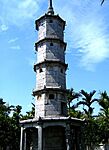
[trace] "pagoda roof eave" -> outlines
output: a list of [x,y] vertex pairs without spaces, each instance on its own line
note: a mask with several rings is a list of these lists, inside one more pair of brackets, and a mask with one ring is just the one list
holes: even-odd
[[55,63],[56,64],[57,63],[65,67],[65,70],[67,70],[68,66],[68,64],[64,64],[66,63],[59,61],[61,60],[55,60],[51,59],[49,60],[45,59],[47,60],[34,64],[34,70],[36,73],[36,67],[42,65],[42,64],[46,64]]
[[51,116],[52,117],[42,117],[36,118],[25,120],[21,120],[20,123],[21,125],[28,124],[39,123],[39,122],[44,123],[48,122],[46,123],[55,122],[61,121],[64,122],[70,122],[73,126],[73,124],[77,123],[77,125],[79,125],[83,123],[84,123],[85,120],[83,119],[74,118],[69,116],[68,117],[60,116],[55,117]]
[[38,30],[38,22],[44,19],[49,18],[54,18],[55,19],[56,18],[60,20],[62,23],[63,21],[64,27],[65,30],[66,21],[64,21],[59,15],[47,14],[46,14],[42,16],[36,20],[35,21],[36,26],[36,30]]
[[[53,38],[47,37],[45,38],[40,40],[35,43],[35,47],[36,47],[41,43],[47,41],[58,41],[63,44],[64,44],[65,48],[64,47],[64,52],[66,49],[67,43],[62,40],[61,40],[58,38]],[[37,52],[37,49],[36,50]]]

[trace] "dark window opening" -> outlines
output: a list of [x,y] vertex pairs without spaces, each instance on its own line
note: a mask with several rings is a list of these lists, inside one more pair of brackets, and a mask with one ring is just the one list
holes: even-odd
[[53,20],[50,20],[49,23],[53,23]]
[[53,46],[53,43],[51,41],[50,46]]
[[61,114],[64,115],[65,113],[65,108],[66,104],[67,103],[61,102]]
[[43,72],[42,68],[40,68],[39,71],[40,73]]
[[54,99],[54,94],[49,94],[49,99]]
[[61,73],[63,73],[63,69],[61,67]]

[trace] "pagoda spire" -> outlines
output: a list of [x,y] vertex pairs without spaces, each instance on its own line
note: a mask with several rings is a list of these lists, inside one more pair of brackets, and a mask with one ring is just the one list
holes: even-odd
[[54,14],[54,12],[52,4],[52,0],[48,0],[48,10],[47,14],[52,15]]

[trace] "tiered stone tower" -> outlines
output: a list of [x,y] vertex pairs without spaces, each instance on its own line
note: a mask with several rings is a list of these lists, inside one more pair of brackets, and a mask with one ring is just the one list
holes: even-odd
[[36,118],[41,117],[46,117],[50,116],[51,117],[56,116],[54,117],[61,116],[66,116],[67,114],[66,99],[66,74],[67,64],[65,64],[65,56],[66,44],[64,41],[64,37],[65,21],[61,19],[58,15],[54,15],[54,13],[52,5],[52,1],[49,1],[50,3],[47,14],[41,17],[35,22],[36,26],[36,30],[38,30],[38,40],[35,44],[36,49],[37,53],[37,62],[34,66],[34,70],[36,73],[36,77],[37,81],[36,84],[36,88],[33,92],[34,97],[35,95],[36,103],[35,116]]
[[52,4],[52,0],[49,0],[49,5],[47,13],[35,21],[36,29],[38,32],[38,40],[35,44],[35,48],[37,52],[37,60],[34,66],[34,70],[36,73],[36,86],[33,91],[33,95],[35,98],[35,117],[32,119],[21,121],[21,135],[20,150],[84,150],[81,144],[81,138],[80,136],[82,120],[74,118],[68,117],[67,112],[66,86],[66,74],[67,64],[65,64],[65,56],[66,44],[64,41],[64,37],[65,21],[57,15],[55,15]]

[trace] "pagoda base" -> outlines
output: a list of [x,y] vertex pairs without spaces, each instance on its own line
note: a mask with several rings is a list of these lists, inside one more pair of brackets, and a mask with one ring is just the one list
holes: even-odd
[[21,137],[20,146],[20,150],[81,150],[85,149],[83,147],[81,135],[81,128],[84,122],[84,121],[81,120],[76,118],[66,117],[44,118],[39,117],[39,118],[30,119],[28,120],[24,120],[20,122],[21,126]]

